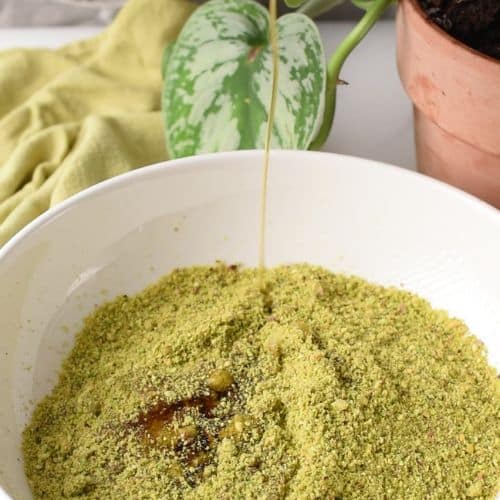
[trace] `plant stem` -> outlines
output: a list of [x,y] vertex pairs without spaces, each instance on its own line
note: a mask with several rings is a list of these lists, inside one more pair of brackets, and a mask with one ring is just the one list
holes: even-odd
[[345,38],[337,48],[330,59],[327,66],[327,78],[325,112],[322,125],[318,134],[310,146],[310,149],[320,149],[329,136],[333,121],[335,111],[336,97],[336,89],[341,69],[346,59],[352,51],[362,40],[381,16],[387,7],[391,4],[393,0],[375,0],[355,27]]
[[312,18],[314,18],[345,2],[345,0],[306,0],[297,10],[297,12],[302,13]]

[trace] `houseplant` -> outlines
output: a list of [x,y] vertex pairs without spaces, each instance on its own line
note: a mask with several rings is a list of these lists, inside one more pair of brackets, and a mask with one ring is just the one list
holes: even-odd
[[[175,43],[166,49],[163,68],[164,78],[163,106],[168,153],[171,158],[224,150],[262,148],[264,143],[264,132],[271,89],[272,71],[268,11],[254,0],[210,0],[197,9],[185,25]],[[328,137],[334,117],[336,88],[343,63],[352,51],[357,46],[393,0],[353,0],[365,13],[357,24],[326,62],[319,31],[311,19],[345,0],[287,0],[289,7],[300,7],[298,12],[282,15],[277,22],[279,37],[279,85],[273,131],[272,146],[284,149],[319,149]]]
[[[173,157],[230,149],[262,148],[271,78],[271,63],[267,12],[253,0],[210,0],[198,10],[186,24],[175,44],[166,50],[164,69],[165,78],[163,104],[169,153]],[[461,187],[500,207],[500,62],[464,46],[428,20],[416,0],[401,0],[398,10],[398,63],[403,84],[415,105],[415,123],[418,163],[421,171]],[[272,144],[279,148],[319,149],[328,137],[334,118],[336,89],[343,63],[381,16],[393,0],[351,0],[365,12],[360,21],[337,48],[326,64],[320,37],[311,19],[345,0],[286,0],[286,4],[299,12],[279,17],[280,48],[279,91]]]

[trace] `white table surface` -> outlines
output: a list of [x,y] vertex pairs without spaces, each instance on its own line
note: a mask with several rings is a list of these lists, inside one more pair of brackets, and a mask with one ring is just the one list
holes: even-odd
[[[411,105],[402,88],[397,73],[395,59],[394,21],[383,21],[378,23],[361,44],[351,55],[344,66],[341,76],[350,85],[339,87],[337,94],[337,107],[335,121],[330,137],[324,147],[324,150],[369,158],[413,169],[415,164],[415,158],[413,138]],[[0,29],[0,50],[19,46],[32,47],[56,47],[73,40],[88,37],[99,32],[100,28],[90,27],[45,28]],[[319,28],[324,41],[326,54],[329,55],[354,24],[350,22],[322,22]]]

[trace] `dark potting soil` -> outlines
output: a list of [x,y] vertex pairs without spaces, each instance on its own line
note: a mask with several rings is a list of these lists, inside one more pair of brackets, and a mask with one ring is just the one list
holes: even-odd
[[500,0],[419,0],[422,7],[431,19],[448,33],[469,46],[485,54],[500,60]]

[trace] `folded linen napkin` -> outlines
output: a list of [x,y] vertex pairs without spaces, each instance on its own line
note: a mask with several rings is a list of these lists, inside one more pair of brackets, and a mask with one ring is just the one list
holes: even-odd
[[167,158],[160,110],[161,96],[161,59],[165,47],[174,40],[195,6],[185,0],[130,0],[109,28],[93,39],[71,44],[58,50],[15,49],[0,53],[0,246],[25,225],[49,208],[79,191],[105,179]]

